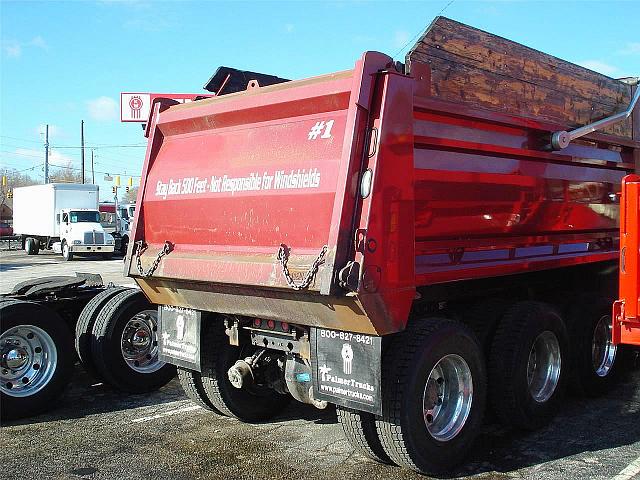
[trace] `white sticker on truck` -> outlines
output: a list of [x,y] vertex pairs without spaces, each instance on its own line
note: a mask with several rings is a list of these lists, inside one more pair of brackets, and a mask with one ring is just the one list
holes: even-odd
[[171,178],[166,181],[158,180],[156,184],[155,196],[165,199],[172,196],[187,195],[195,195],[223,193],[235,194],[237,192],[300,189],[312,189],[320,187],[321,175],[317,168],[304,169],[280,170],[270,173],[266,171],[261,174],[257,172],[252,172],[248,176],[234,177],[226,175],[213,175],[209,177],[197,177]]

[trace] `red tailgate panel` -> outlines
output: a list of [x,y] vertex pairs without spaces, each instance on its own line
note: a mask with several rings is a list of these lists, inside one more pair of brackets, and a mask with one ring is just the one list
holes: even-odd
[[[354,207],[348,188],[360,167],[368,110],[373,84],[373,73],[388,63],[388,56],[368,53],[358,62],[353,70],[311,79],[260,88],[250,88],[245,92],[156,110],[151,120],[148,152],[143,173],[143,183],[138,201],[140,208],[134,238],[150,246],[141,256],[143,266],[149,267],[166,240],[174,246],[172,252],[162,259],[154,276],[159,278],[240,285],[288,288],[277,259],[278,248],[283,243],[290,252],[289,265],[294,280],[300,280],[323,248],[327,245],[327,255],[309,289],[329,293],[336,264],[345,260]],[[131,276],[141,276],[134,259],[129,270]]]

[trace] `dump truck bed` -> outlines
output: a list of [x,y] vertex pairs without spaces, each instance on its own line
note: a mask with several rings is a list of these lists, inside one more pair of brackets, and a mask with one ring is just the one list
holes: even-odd
[[[431,55],[424,42],[452,28],[470,42],[489,41],[476,30],[439,18],[409,55],[409,76],[398,70],[390,57],[374,52],[365,53],[352,70],[264,87],[250,81],[246,91],[183,105],[156,103],[148,127],[149,142],[138,201],[140,208],[132,238],[146,247],[131,246],[127,270],[154,303],[377,334],[389,333],[403,329],[417,291],[434,284],[501,276],[616,259],[619,241],[617,192],[624,175],[633,170],[638,157],[639,123],[580,141],[559,153],[546,149],[551,132],[590,121],[591,117],[547,114],[535,102],[543,97],[519,96],[512,77],[510,97],[498,105],[477,89],[478,78],[491,76],[478,64],[465,81],[460,75],[473,69],[448,57],[450,48],[436,48],[440,56]],[[581,85],[580,94],[595,102],[599,92],[616,92],[621,104],[632,95],[630,86],[555,59],[564,76],[550,76],[540,69],[529,72],[561,86],[570,74]],[[564,89],[549,87],[570,111],[576,97]],[[509,49],[511,65],[527,59],[517,58],[525,50]],[[149,272],[166,242],[170,251]],[[520,82],[523,92],[536,82],[529,78]],[[445,63],[452,73],[443,75],[440,69]]]

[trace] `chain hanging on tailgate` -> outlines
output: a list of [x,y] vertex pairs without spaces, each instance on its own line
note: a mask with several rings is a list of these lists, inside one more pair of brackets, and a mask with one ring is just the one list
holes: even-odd
[[145,272],[141,262],[141,254],[148,248],[141,239],[135,242],[136,254],[135,253],[137,267],[139,274],[144,277],[150,277],[155,271],[159,265],[162,258],[173,250],[173,246],[170,241],[165,241],[163,248],[159,251],[155,259],[149,269]]
[[320,266],[324,261],[324,257],[327,251],[328,247],[327,245],[323,246],[322,250],[312,264],[312,265],[305,275],[302,282],[300,284],[296,284],[289,271],[287,264],[289,256],[289,249],[285,244],[281,244],[277,254],[277,258],[281,265],[283,274],[289,286],[295,290],[302,290],[307,288],[311,283]]

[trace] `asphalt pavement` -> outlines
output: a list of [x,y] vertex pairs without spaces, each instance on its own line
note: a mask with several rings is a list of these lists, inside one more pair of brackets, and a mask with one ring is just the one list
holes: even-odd
[[[3,478],[12,479],[273,479],[364,479],[369,480],[426,478],[407,470],[368,461],[354,452],[344,438],[332,408],[322,411],[293,401],[281,415],[272,421],[251,425],[212,413],[189,403],[176,380],[156,392],[145,395],[128,395],[117,392],[88,376],[78,364],[71,385],[50,412],[36,417],[3,424],[0,430],[0,462]],[[463,467],[452,473],[451,478],[488,479],[546,479],[551,480],[640,478],[640,367],[629,365],[615,389],[598,399],[567,397],[559,416],[548,426],[536,432],[524,432],[489,423]],[[49,254],[27,257],[23,252],[3,251],[0,255],[0,292],[5,292],[20,281],[39,276],[69,274],[78,271],[101,273],[106,281],[131,284],[122,275],[122,260],[92,259],[64,262],[61,257]]]

